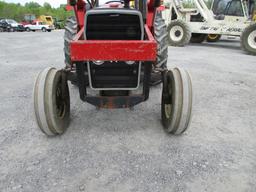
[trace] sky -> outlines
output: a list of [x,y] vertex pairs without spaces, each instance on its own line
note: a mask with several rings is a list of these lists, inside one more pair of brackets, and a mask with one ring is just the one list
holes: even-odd
[[51,6],[56,7],[54,8],[59,7],[60,4],[66,4],[67,2],[67,0],[3,0],[6,2],[17,3],[21,3],[23,6],[26,2],[30,2],[33,1],[38,3],[42,5],[45,3],[43,2],[47,2],[51,4]]

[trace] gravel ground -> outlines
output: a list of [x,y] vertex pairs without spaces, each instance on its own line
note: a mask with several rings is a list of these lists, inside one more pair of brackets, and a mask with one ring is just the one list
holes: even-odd
[[1,192],[16,192],[20,191],[29,192],[66,192],[84,191],[93,192],[97,191],[112,192],[158,192],[169,191],[198,192],[202,191],[235,192],[256,192],[256,120],[256,57],[246,55],[241,51],[237,40],[224,40],[214,44],[190,45],[184,48],[169,47],[168,67],[179,66],[188,69],[192,75],[195,94],[193,116],[190,128],[183,136],[174,136],[166,134],[162,128],[160,118],[160,104],[161,86],[152,87],[149,101],[136,106],[133,110],[97,110],[92,106],[79,100],[78,90],[70,84],[71,98],[71,125],[64,135],[53,138],[49,138],[42,134],[37,127],[33,114],[32,95],[33,84],[38,72],[49,66],[63,67],[63,31],[57,31],[50,33],[0,33],[0,188]]

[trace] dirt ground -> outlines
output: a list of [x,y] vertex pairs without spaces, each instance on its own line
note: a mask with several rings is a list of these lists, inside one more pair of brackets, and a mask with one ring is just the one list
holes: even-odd
[[0,40],[0,192],[73,192],[77,191],[96,192],[192,192],[256,192],[256,67],[256,57],[247,55],[240,50],[239,41],[225,39],[220,42],[212,44],[190,45],[183,48],[169,47],[169,56],[168,63],[169,67],[179,66],[189,70],[192,76],[195,96],[194,100],[193,117],[190,128],[183,136],[174,136],[166,134],[161,125],[160,101],[161,91],[161,85],[151,88],[150,100],[137,106],[132,110],[97,110],[92,106],[81,101],[76,87],[70,85],[71,97],[71,115],[72,121],[69,128],[64,135],[53,138],[49,138],[42,134],[37,126],[33,115],[32,92],[34,81],[39,71],[49,66],[60,68],[64,66],[63,45],[63,31],[55,31],[51,33],[0,33]]

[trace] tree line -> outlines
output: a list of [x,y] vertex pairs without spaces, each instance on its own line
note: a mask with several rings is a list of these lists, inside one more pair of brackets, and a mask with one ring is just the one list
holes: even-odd
[[41,15],[49,15],[57,18],[60,20],[67,20],[65,19],[73,14],[72,10],[71,12],[70,10],[69,12],[65,10],[65,5],[61,5],[57,8],[53,8],[49,3],[44,3],[43,6],[42,6],[36,2],[30,2],[25,4],[24,6],[19,3],[15,4],[16,3],[7,3],[1,0],[0,1],[0,18],[6,18],[13,19],[19,22],[24,20],[24,15],[27,14],[33,14],[37,17]]

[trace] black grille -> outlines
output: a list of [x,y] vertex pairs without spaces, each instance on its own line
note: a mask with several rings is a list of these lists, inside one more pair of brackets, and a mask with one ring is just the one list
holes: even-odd
[[[114,9],[93,9],[88,11],[85,18],[85,36],[87,40],[141,40],[143,35],[142,20],[141,13],[136,10]],[[124,61],[104,61],[104,64],[100,65],[96,65],[90,60],[89,65],[92,88],[105,89],[113,89],[122,88],[133,89],[137,87],[139,78],[139,68],[140,64],[137,62],[131,65],[126,64]]]
[[141,34],[142,36],[140,17],[137,15],[121,13],[101,13],[99,14],[89,14],[86,19],[87,19],[86,24],[86,30],[85,32],[87,41],[88,40],[141,40]]
[[97,88],[133,88],[137,87],[138,81],[139,63],[133,64],[134,65],[129,65],[124,62],[114,62],[106,61],[101,65],[96,65],[92,63],[94,62],[90,62],[90,71],[92,83],[92,87]]

